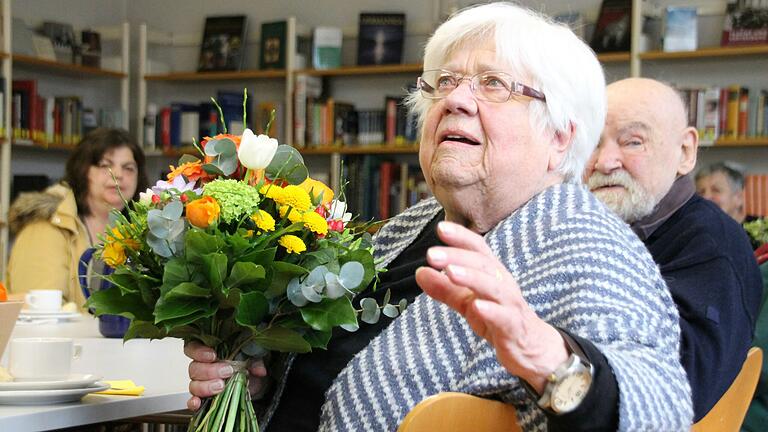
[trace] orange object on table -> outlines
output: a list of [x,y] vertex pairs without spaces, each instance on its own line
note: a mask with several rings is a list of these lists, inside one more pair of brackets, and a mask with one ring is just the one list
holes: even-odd
[[4,302],[8,300],[8,296],[7,291],[4,285],[0,281],[0,302]]

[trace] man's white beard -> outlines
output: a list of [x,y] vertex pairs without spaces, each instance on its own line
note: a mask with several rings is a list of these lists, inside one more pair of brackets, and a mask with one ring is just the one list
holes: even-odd
[[[607,175],[601,173],[596,171],[592,173],[587,182],[589,188],[602,202],[627,223],[632,223],[650,214],[660,199],[653,196],[649,193],[625,170],[620,170]],[[594,190],[603,186],[611,186],[614,185],[622,186],[625,189],[613,190]]]

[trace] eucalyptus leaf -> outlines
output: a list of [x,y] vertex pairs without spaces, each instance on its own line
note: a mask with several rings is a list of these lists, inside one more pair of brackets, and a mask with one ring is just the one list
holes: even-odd
[[381,312],[375,300],[371,298],[365,298],[361,301],[362,311],[360,317],[362,321],[369,324],[373,324],[377,323],[380,317]]
[[215,165],[211,163],[207,163],[202,165],[203,169],[206,173],[220,176],[224,176],[225,175],[223,171],[218,167]]
[[184,208],[183,204],[179,200],[175,199],[170,202],[166,204],[162,211],[162,217],[170,221],[175,221],[181,218]]
[[303,159],[298,151],[291,146],[285,145],[279,145],[272,160],[266,169],[267,176],[271,179],[281,178],[286,180],[291,184],[299,184],[307,178],[308,171],[304,165]]
[[204,152],[207,156],[214,157],[218,155],[219,153],[216,148],[219,141],[220,140],[212,139],[207,141],[204,148]]
[[300,289],[303,296],[309,301],[313,303],[318,303],[322,301],[323,297],[318,293],[314,287],[309,285],[301,284]]
[[401,313],[407,309],[408,303],[407,299],[404,298],[400,300],[398,304],[398,307]]
[[309,274],[303,283],[310,286],[325,285],[325,276],[328,272],[328,268],[324,265],[320,265],[311,270]]
[[355,324],[344,324],[340,325],[341,328],[349,332],[357,332],[355,331],[359,330],[359,326],[356,322]]
[[382,313],[386,316],[390,318],[395,318],[399,315],[399,311],[397,307],[393,305],[389,304],[387,304],[382,308]]
[[237,148],[235,143],[229,138],[224,138],[217,141],[216,148],[217,154],[227,156],[232,156],[237,154]]
[[287,286],[286,293],[287,297],[292,304],[298,307],[305,306],[308,302],[307,298],[303,295],[302,290],[302,286],[299,280],[299,278],[295,277],[289,281]]
[[362,282],[355,288],[352,290],[358,292],[366,288],[371,282],[375,276],[375,267],[372,255],[366,250],[360,250],[358,249],[339,256],[339,261],[342,265],[342,266],[348,262],[352,262],[356,261],[363,265],[365,270]]
[[241,295],[240,303],[237,308],[236,318],[236,322],[245,326],[258,326],[268,314],[269,310],[268,301],[262,293],[258,292],[249,292]]
[[153,209],[148,211],[147,216],[147,222],[150,233],[159,239],[164,239],[168,236],[170,229],[170,225],[167,219],[162,216],[162,211],[157,209]]
[[353,324],[357,323],[355,311],[350,301],[345,296],[337,299],[325,299],[321,302],[316,304],[310,304],[300,309],[302,317],[306,323],[310,325],[313,329],[321,331],[329,331],[334,327],[344,324]]
[[328,298],[335,299],[344,296],[348,292],[341,283],[338,276],[332,273],[327,273],[325,276],[325,283],[326,287],[325,294]]
[[339,281],[346,289],[351,290],[357,289],[363,280],[365,273],[364,267],[360,262],[354,261],[350,261],[342,264],[339,274]]
[[253,341],[266,349],[274,351],[304,353],[311,351],[311,345],[296,331],[281,327],[270,327],[254,337]]

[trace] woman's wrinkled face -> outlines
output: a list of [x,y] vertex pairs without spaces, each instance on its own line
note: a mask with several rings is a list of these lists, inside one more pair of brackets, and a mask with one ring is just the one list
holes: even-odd
[[[529,119],[530,98],[514,95],[506,102],[489,102],[476,99],[471,91],[469,80],[464,80],[444,99],[435,100],[427,112],[423,126],[419,157],[421,166],[427,181],[436,198],[445,206],[456,200],[456,194],[484,196],[486,205],[494,207],[497,213],[510,213],[543,189],[543,179],[552,163],[559,163],[545,134],[532,128]],[[485,71],[505,71],[524,84],[531,85],[530,80],[512,71],[508,65],[498,60],[493,44],[488,43],[458,49],[439,67],[466,77]],[[477,205],[460,202],[453,205]],[[456,209],[464,213],[470,209]]]
[[[123,146],[106,151],[98,164],[89,168],[88,173],[88,200],[93,203],[105,203],[112,208],[121,209],[125,206],[120,194],[129,201],[136,192],[138,176],[138,166],[129,147]],[[118,192],[118,185],[121,191]]]

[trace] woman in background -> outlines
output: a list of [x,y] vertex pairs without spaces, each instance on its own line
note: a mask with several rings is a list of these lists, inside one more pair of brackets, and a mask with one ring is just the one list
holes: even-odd
[[73,151],[66,164],[65,175],[62,182],[40,192],[22,194],[11,207],[9,217],[11,232],[17,235],[9,258],[7,278],[11,294],[23,293],[33,289],[60,289],[66,302],[75,302],[80,308],[86,302],[78,283],[78,260],[86,249],[99,243],[100,237],[107,227],[111,209],[124,210],[125,200],[138,199],[138,192],[145,190],[147,182],[144,154],[127,131],[120,129],[99,128],[86,135]]

